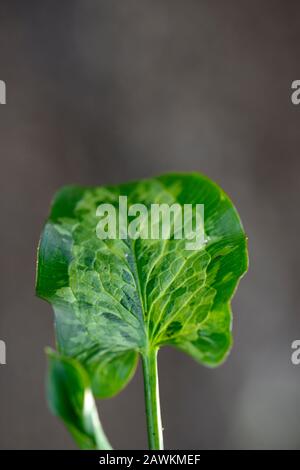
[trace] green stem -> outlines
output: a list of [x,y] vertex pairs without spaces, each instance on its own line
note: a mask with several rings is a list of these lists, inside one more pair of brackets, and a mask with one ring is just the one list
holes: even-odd
[[144,381],[145,400],[145,404],[147,421],[148,435],[149,449],[154,450],[163,450],[163,442],[162,427],[160,406],[158,377],[157,368],[157,355],[158,349],[154,348],[150,348],[143,353],[142,357]]

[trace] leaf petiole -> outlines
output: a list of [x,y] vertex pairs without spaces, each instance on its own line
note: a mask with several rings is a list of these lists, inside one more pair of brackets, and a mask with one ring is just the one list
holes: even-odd
[[161,415],[160,405],[159,388],[157,365],[157,358],[158,348],[151,347],[142,353],[143,372],[144,382],[145,404],[146,412],[148,435],[149,449],[154,450],[163,450],[163,437]]

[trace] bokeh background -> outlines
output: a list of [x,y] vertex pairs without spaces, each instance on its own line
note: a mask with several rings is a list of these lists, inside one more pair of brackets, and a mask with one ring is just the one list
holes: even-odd
[[[61,423],[48,412],[44,394],[46,364],[43,348],[54,343],[51,307],[34,296],[36,246],[52,195],[60,186],[70,183],[98,185],[135,179],[175,170],[203,172],[220,184],[232,198],[241,214],[249,238],[250,268],[233,301],[234,321],[234,347],[226,364],[215,370],[204,369],[176,350],[163,349],[159,356],[161,395],[166,447],[174,449],[259,448],[300,448],[300,368],[291,364],[291,342],[300,337],[299,304],[299,236],[300,107],[291,104],[291,81],[300,78],[300,3],[296,1],[226,0],[64,0],[28,1],[0,0],[0,78],[7,83],[7,105],[0,105],[1,211],[1,288],[0,336],[7,344],[7,365],[0,367],[0,449],[75,448]],[[147,446],[141,369],[129,385],[117,398],[99,403],[103,425],[116,448],[143,448]]]

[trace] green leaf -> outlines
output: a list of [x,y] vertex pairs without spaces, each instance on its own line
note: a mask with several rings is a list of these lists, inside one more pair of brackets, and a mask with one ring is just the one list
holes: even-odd
[[[56,195],[40,241],[37,272],[37,295],[51,303],[54,309],[57,346],[62,355],[76,359],[88,373],[95,394],[101,398],[115,395],[128,383],[136,367],[138,353],[145,355],[150,348],[158,348],[164,345],[172,345],[187,353],[204,365],[215,366],[221,363],[227,355],[231,345],[231,313],[230,302],[239,280],[247,268],[246,238],[237,212],[229,198],[216,184],[200,174],[170,174],[159,177],[116,186],[96,187],[65,187]],[[152,204],[204,204],[206,244],[199,250],[186,250],[186,240],[171,239],[167,240],[100,240],[95,233],[99,218],[95,213],[100,203],[112,203],[117,209],[120,195],[128,197],[128,204],[142,203],[148,207]]]
[[64,357],[47,348],[47,352],[49,363],[49,367],[47,383],[47,394],[49,406],[53,413],[61,418],[77,443],[81,449],[100,449],[107,450],[111,448],[100,424],[96,407],[90,386],[89,377],[81,365],[74,359]]

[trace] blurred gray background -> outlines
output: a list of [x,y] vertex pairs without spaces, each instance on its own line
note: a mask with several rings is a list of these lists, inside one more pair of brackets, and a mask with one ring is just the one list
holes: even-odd
[[[291,364],[291,341],[300,338],[299,303],[299,234],[300,108],[291,104],[291,81],[300,78],[300,1],[216,0],[67,0],[27,1],[2,0],[0,8],[0,78],[7,83],[7,105],[0,105],[1,207],[1,287],[0,338],[7,343],[7,365],[0,367],[0,448],[75,448],[61,423],[48,412],[44,394],[46,364],[43,347],[53,344],[53,316],[50,306],[34,296],[35,256],[39,236],[53,194],[60,186],[70,183],[98,185],[135,179],[174,170],[203,172],[220,184],[232,198],[241,214],[249,238],[250,270],[241,283],[233,303],[235,345],[226,364],[215,370],[204,369],[176,350],[163,349],[159,356],[161,395],[166,447],[175,449],[250,448],[300,448],[300,368]],[[100,403],[102,421],[115,448],[146,448],[146,434],[141,373],[140,368],[133,381],[117,398]]]

